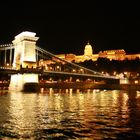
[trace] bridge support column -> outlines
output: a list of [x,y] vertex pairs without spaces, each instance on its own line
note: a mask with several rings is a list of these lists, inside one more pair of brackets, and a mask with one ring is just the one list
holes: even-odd
[[9,65],[12,66],[12,49],[10,47],[10,55],[9,62],[10,60]]
[[[33,73],[32,69],[31,72],[28,68],[36,68],[36,62],[37,64],[36,57],[36,42],[39,38],[40,37],[36,37],[36,33],[26,31],[19,34],[20,35],[15,36],[15,39],[13,40],[14,50],[15,48],[14,54],[13,67],[14,67],[21,72],[18,74],[11,75],[10,85],[9,88],[10,90],[21,91],[29,91],[33,92],[38,90],[39,86],[38,74]],[[22,66],[22,68],[27,68],[27,69],[28,72],[23,73],[23,71],[20,71]]]
[[25,73],[23,74],[17,74],[11,75],[10,85],[9,86],[9,90],[20,91],[33,92],[37,92],[39,89],[39,81],[38,74]]
[[7,55],[6,57],[7,53],[7,50],[5,48],[4,60],[4,66],[6,66],[7,60]]

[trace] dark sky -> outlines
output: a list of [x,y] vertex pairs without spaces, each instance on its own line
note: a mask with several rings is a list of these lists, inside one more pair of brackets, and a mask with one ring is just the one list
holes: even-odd
[[127,53],[140,53],[140,11],[137,3],[117,1],[110,2],[108,1],[106,2],[98,1],[98,3],[94,1],[91,3],[83,3],[79,1],[79,3],[53,3],[49,3],[45,0],[37,2],[39,0],[33,0],[14,2],[14,0],[10,2],[3,0],[0,5],[0,44],[4,44],[9,43],[15,38],[13,37],[23,31],[29,31],[36,32],[37,36],[40,37],[37,43],[37,45],[53,53],[58,54],[66,53],[83,54],[84,48],[88,40],[93,47],[93,52],[96,53],[103,50],[116,49],[125,49]]

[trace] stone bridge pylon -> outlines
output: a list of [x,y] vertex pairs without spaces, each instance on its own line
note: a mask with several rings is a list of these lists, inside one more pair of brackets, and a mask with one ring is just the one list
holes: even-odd
[[[40,38],[35,36],[37,34],[35,33],[26,31],[19,34],[20,35],[15,36],[15,39],[13,40],[14,50],[15,50],[14,54],[13,67],[17,69],[17,70],[21,68],[20,67],[24,68],[29,67],[27,68],[32,68],[36,67],[36,41]],[[11,75],[11,77],[9,89],[12,90],[20,91],[24,90],[25,83],[26,84],[33,84],[37,85],[39,81],[38,74],[30,73],[22,73],[24,74],[19,73],[17,74],[16,74]]]
[[14,38],[13,43],[15,50],[14,56],[13,67],[14,67],[18,69],[21,65],[24,68],[28,66],[29,67],[35,67],[36,65],[36,42],[39,38],[40,37],[35,37],[36,33],[26,31],[19,34],[20,35],[15,36],[15,40]]

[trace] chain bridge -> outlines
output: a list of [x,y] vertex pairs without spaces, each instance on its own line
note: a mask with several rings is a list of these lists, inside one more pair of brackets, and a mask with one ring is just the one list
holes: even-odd
[[95,71],[79,65],[75,63],[70,62],[64,59],[62,59],[42,48],[37,45],[36,42],[39,38],[40,37],[36,37],[36,33],[26,31],[21,33],[15,37],[11,44],[8,44],[0,45],[0,71],[1,75],[9,75],[10,77],[10,83],[9,87],[13,89],[14,88],[15,88],[19,90],[23,90],[25,84],[28,83],[38,83],[42,81],[49,82],[58,82],[62,81],[69,82],[84,81],[88,80],[101,81],[108,83],[117,82],[120,80],[117,77],[103,74],[97,71]]

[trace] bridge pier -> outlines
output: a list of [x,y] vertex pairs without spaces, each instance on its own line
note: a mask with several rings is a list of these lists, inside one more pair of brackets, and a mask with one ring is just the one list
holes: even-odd
[[10,83],[9,88],[9,90],[20,91],[33,92],[37,92],[39,89],[39,81],[38,74],[26,73],[22,74],[17,74],[11,75]]
[[36,68],[36,62],[37,64],[36,57],[36,42],[39,38],[35,36],[37,34],[35,33],[26,31],[19,34],[20,35],[15,36],[15,40],[14,38],[13,43],[15,50],[14,54],[13,67],[15,67],[18,71],[19,69],[20,73],[12,75],[11,76],[10,84],[9,88],[10,90],[21,91],[29,91],[33,92],[38,90],[39,88],[39,81],[38,74],[33,72],[32,70],[27,72],[21,71],[21,68]]

